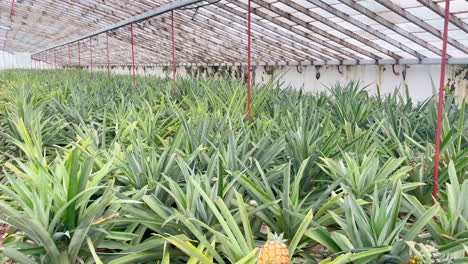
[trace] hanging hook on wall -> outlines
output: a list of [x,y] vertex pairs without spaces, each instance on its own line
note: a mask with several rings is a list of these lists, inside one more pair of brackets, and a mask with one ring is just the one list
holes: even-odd
[[337,66],[337,71],[338,69],[339,74],[343,74],[341,70],[339,63]]
[[296,68],[296,69],[298,73],[302,73],[303,71],[302,66],[301,65],[297,65]]
[[395,70],[395,64],[392,64],[392,70],[395,75],[395,76],[399,76],[401,74],[397,72]]

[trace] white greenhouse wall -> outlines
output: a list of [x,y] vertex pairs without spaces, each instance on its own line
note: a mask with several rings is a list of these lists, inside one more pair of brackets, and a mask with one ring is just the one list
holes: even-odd
[[[435,88],[439,86],[440,65],[420,64],[416,65],[395,65],[395,71],[398,75],[393,74],[392,65],[352,65],[340,66],[341,75],[336,65],[313,66],[303,66],[299,69],[295,66],[253,66],[253,83],[266,83],[273,77],[282,82],[284,87],[289,86],[294,89],[303,89],[308,92],[326,91],[327,87],[339,82],[344,84],[351,80],[358,80],[367,85],[371,94],[376,94],[378,86],[382,94],[389,94],[398,89],[405,95],[403,87],[408,86],[409,95],[413,100],[422,101],[432,96]],[[181,66],[177,68],[177,78],[196,77],[220,77],[245,78],[246,68],[239,66]],[[29,53],[10,53],[0,51],[0,69],[23,68],[33,68],[51,69],[55,66],[37,61],[31,62]],[[468,98],[468,65],[447,65],[446,82],[458,96]],[[143,75],[152,75],[167,78],[172,77],[171,66],[165,66],[139,65],[136,73]],[[112,74],[131,74],[131,66],[112,66]],[[95,70],[108,71],[105,66],[94,66]]]
[[25,68],[29,68],[31,67],[31,63],[30,54],[28,53],[13,53],[2,51],[0,51],[0,69],[4,69]]
[[[299,89],[303,88],[306,91],[325,91],[326,87],[332,85],[337,82],[346,83],[352,80],[360,80],[363,84],[369,85],[369,91],[373,94],[377,94],[377,87],[379,87],[381,94],[386,94],[391,93],[398,89],[403,92],[406,86],[408,87],[409,95],[412,99],[419,101],[429,98],[433,95],[434,87],[439,88],[440,69],[440,65],[395,65],[396,76],[391,65],[353,65],[351,66],[341,66],[341,75],[338,71],[337,66],[323,66],[319,67],[315,66],[302,67],[302,73],[299,73],[295,66],[291,66],[282,68],[278,72],[284,82],[292,87]],[[454,90],[456,94],[462,97],[467,96],[468,84],[468,65],[449,65],[447,69],[446,81]],[[263,68],[257,68],[255,72],[255,79],[261,82],[269,81],[269,76]]]
[[[298,72],[296,66],[270,66],[266,67],[260,66],[254,67],[253,83],[265,83],[275,76],[287,86],[297,89],[303,89],[309,92],[325,91],[326,87],[337,82],[345,83],[351,80],[359,80],[364,84],[369,85],[368,90],[375,95],[379,86],[381,94],[393,93],[398,88],[403,94],[404,86],[408,87],[410,97],[415,100],[422,101],[432,96],[434,91],[439,85],[440,65],[420,65],[395,65],[395,71],[398,75],[393,74],[392,65],[349,65],[340,67],[342,74],[338,72],[338,67],[333,65],[319,66],[302,66],[302,73]],[[228,67],[177,67],[177,76],[181,78],[192,76],[226,76],[245,78],[245,69],[238,66],[230,66]],[[447,65],[446,83],[451,87],[460,98],[468,97],[468,65]],[[169,66],[137,66],[137,73],[144,75],[154,75],[169,78],[173,75]],[[112,66],[112,74],[130,74],[132,69],[128,66]],[[106,67],[99,70],[107,71]]]

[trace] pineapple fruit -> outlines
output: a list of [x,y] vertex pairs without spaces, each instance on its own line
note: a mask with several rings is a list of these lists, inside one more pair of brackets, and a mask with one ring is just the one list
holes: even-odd
[[419,253],[424,255],[423,256],[423,257],[428,259],[421,259],[416,256],[411,257],[408,262],[408,264],[449,264],[453,263],[452,259],[438,251],[438,249],[431,245],[427,244],[417,243],[417,245],[419,248]]
[[412,256],[414,257],[411,257],[407,263],[408,264],[423,264],[425,263],[416,256]]
[[272,239],[266,242],[260,249],[259,253],[258,264],[289,264],[289,254],[287,246],[282,238],[282,235],[279,236],[275,234]]

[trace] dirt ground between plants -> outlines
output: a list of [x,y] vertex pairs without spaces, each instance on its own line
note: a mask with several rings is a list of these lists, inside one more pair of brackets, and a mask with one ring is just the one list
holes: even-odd
[[1,246],[3,242],[7,235],[7,231],[9,227],[9,226],[5,224],[0,224],[0,244]]
[[[0,248],[8,233],[7,232],[9,228],[10,227],[6,224],[0,224]],[[12,261],[8,261],[4,264],[14,264],[14,262]],[[3,257],[0,257],[0,261],[2,258]]]

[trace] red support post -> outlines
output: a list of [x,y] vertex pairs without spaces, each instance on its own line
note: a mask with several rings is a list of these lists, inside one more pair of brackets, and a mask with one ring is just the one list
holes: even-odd
[[[14,8],[15,0],[11,0],[11,5],[10,10],[9,17],[10,23],[12,20],[13,12]],[[5,33],[5,37],[2,50],[5,50],[6,44],[8,39],[8,35],[10,30],[8,28]]]
[[109,49],[109,35],[107,31],[106,34],[106,42],[107,58],[107,68],[108,76],[108,80],[110,80],[110,66]]
[[66,68],[70,69],[71,63],[71,49],[69,44],[68,47],[68,67]]
[[176,79],[176,64],[175,45],[175,38],[174,19],[174,12],[175,11],[171,10],[171,25],[172,49],[172,77],[174,84],[173,93],[177,92],[176,91],[175,85]]
[[80,47],[80,43],[78,40],[78,65],[79,75],[81,79],[81,62]]
[[434,161],[433,184],[433,190],[432,194],[434,203],[436,202],[438,195],[438,180],[439,172],[440,150],[441,135],[442,119],[443,112],[444,90],[445,79],[447,56],[447,51],[448,29],[448,25],[450,12],[449,11],[450,4],[450,0],[445,0],[445,6],[444,29],[443,36],[442,57],[440,79],[439,91],[438,104],[438,111],[436,131],[436,135],[435,150]]
[[247,57],[247,117],[250,118],[251,116],[251,0],[248,0],[248,11],[247,32],[248,38]]
[[135,62],[134,45],[134,39],[133,28],[133,24],[130,24],[131,40],[132,59],[132,77],[133,85],[137,84],[136,83],[136,79]]
[[56,49],[54,49],[54,69],[57,69],[56,52]]
[[10,11],[9,16],[10,21],[11,21],[13,14],[14,7],[15,1],[16,0],[12,0],[11,3]]
[[90,69],[91,75],[91,79],[92,81],[94,77],[93,72],[93,64],[92,49],[92,37],[90,37],[89,42],[90,42],[89,46],[90,50]]

